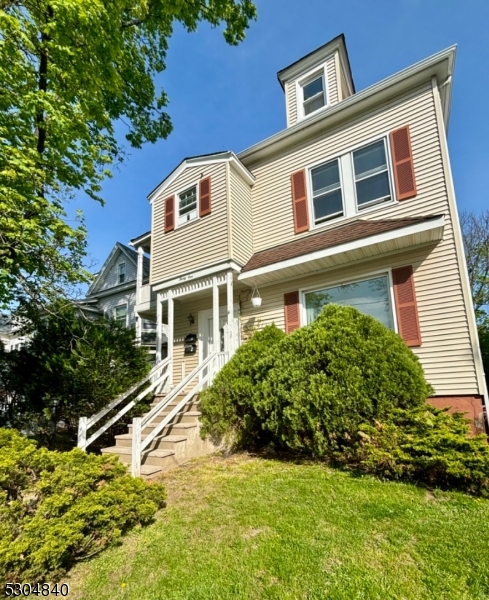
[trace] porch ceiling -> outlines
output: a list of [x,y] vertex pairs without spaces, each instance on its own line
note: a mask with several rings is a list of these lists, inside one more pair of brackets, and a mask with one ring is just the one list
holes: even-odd
[[296,241],[255,254],[245,266],[238,279],[243,282],[262,284],[271,283],[287,278],[300,277],[316,271],[339,266],[343,264],[366,259],[392,252],[396,252],[411,247],[438,242],[443,238],[444,222],[444,215],[371,221],[360,219],[330,230],[324,231]]

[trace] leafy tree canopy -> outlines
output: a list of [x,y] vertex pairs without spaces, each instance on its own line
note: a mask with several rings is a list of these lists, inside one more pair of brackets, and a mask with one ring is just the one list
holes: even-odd
[[472,293],[472,297],[477,320],[479,324],[485,323],[489,327],[487,309],[489,306],[489,210],[480,214],[476,214],[472,212],[466,212],[462,213],[460,219],[462,231],[469,277]]
[[83,191],[100,202],[101,181],[109,173],[109,166],[122,157],[122,147],[114,134],[114,121],[121,119],[128,126],[127,141],[135,148],[168,136],[173,126],[165,110],[167,95],[155,87],[152,76],[164,70],[168,41],[176,21],[193,32],[201,20],[216,26],[224,24],[224,39],[233,46],[243,40],[250,21],[256,17],[256,10],[251,0],[81,0],[0,0],[0,303],[28,295],[36,300],[56,283],[61,287],[89,278],[82,268],[86,234],[81,216],[74,226],[66,222],[65,201],[77,191]]

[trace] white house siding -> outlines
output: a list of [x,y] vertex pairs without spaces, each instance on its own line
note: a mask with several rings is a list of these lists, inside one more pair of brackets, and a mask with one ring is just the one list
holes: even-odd
[[119,284],[118,275],[119,275],[118,270],[120,264],[124,262],[126,265],[126,272],[125,283],[136,280],[137,274],[137,265],[126,257],[120,250],[118,252],[113,265],[107,274],[104,280],[98,289],[98,291],[106,290]]
[[[226,191],[226,164],[222,162],[201,166],[189,167],[163,192],[153,200],[152,211],[152,256],[150,281],[153,285],[164,279],[189,271],[198,269],[228,258],[228,249]],[[164,227],[165,199],[175,194],[175,224],[177,220],[177,194],[198,183],[202,176],[211,176],[212,213],[165,234]]]
[[326,63],[326,71],[328,91],[328,104],[334,104],[340,100],[339,96],[338,87],[339,87],[337,77],[336,64],[335,55],[334,55],[328,59]]
[[108,313],[112,317],[114,317],[114,310],[116,306],[127,304],[128,310],[128,326],[135,326],[135,311],[136,291],[135,290],[128,290],[109,296],[100,298],[97,304],[98,308],[103,311]]
[[240,174],[231,166],[229,174],[230,178],[231,212],[232,242],[232,249],[231,256],[239,265],[244,266],[252,256],[253,252],[253,236],[252,213],[252,194],[250,185],[244,181]]
[[359,262],[300,278],[260,287],[263,303],[261,308],[255,310],[249,302],[243,305],[242,319],[244,324],[249,322],[260,328],[273,322],[280,328],[285,329],[284,312],[284,293],[309,287],[334,285],[338,281],[353,280],[377,271],[411,264],[413,269],[422,341],[422,345],[411,349],[419,356],[428,380],[433,386],[437,395],[479,394],[468,328],[455,260],[448,260],[441,251],[442,241],[438,246],[420,247],[399,253]]
[[287,127],[294,125],[297,121],[297,95],[296,84],[295,79],[294,81],[290,81],[285,84],[286,105],[287,117]]

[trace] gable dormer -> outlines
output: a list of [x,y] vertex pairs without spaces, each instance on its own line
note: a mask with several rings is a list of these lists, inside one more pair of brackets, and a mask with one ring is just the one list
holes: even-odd
[[285,93],[287,124],[288,128],[303,120],[317,114],[322,110],[343,100],[355,92],[344,36],[342,34],[279,72],[277,76]]

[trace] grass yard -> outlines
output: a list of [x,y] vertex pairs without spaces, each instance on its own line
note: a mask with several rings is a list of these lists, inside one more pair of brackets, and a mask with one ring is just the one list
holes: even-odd
[[155,523],[126,537],[122,544],[75,568],[68,580],[71,600],[132,600],[323,599],[489,599],[489,500],[475,499],[460,493],[433,492],[400,483],[382,482],[367,476],[359,478],[315,463],[296,464],[242,454],[227,458],[207,457],[168,473],[164,479],[169,494],[168,507],[159,514]]

